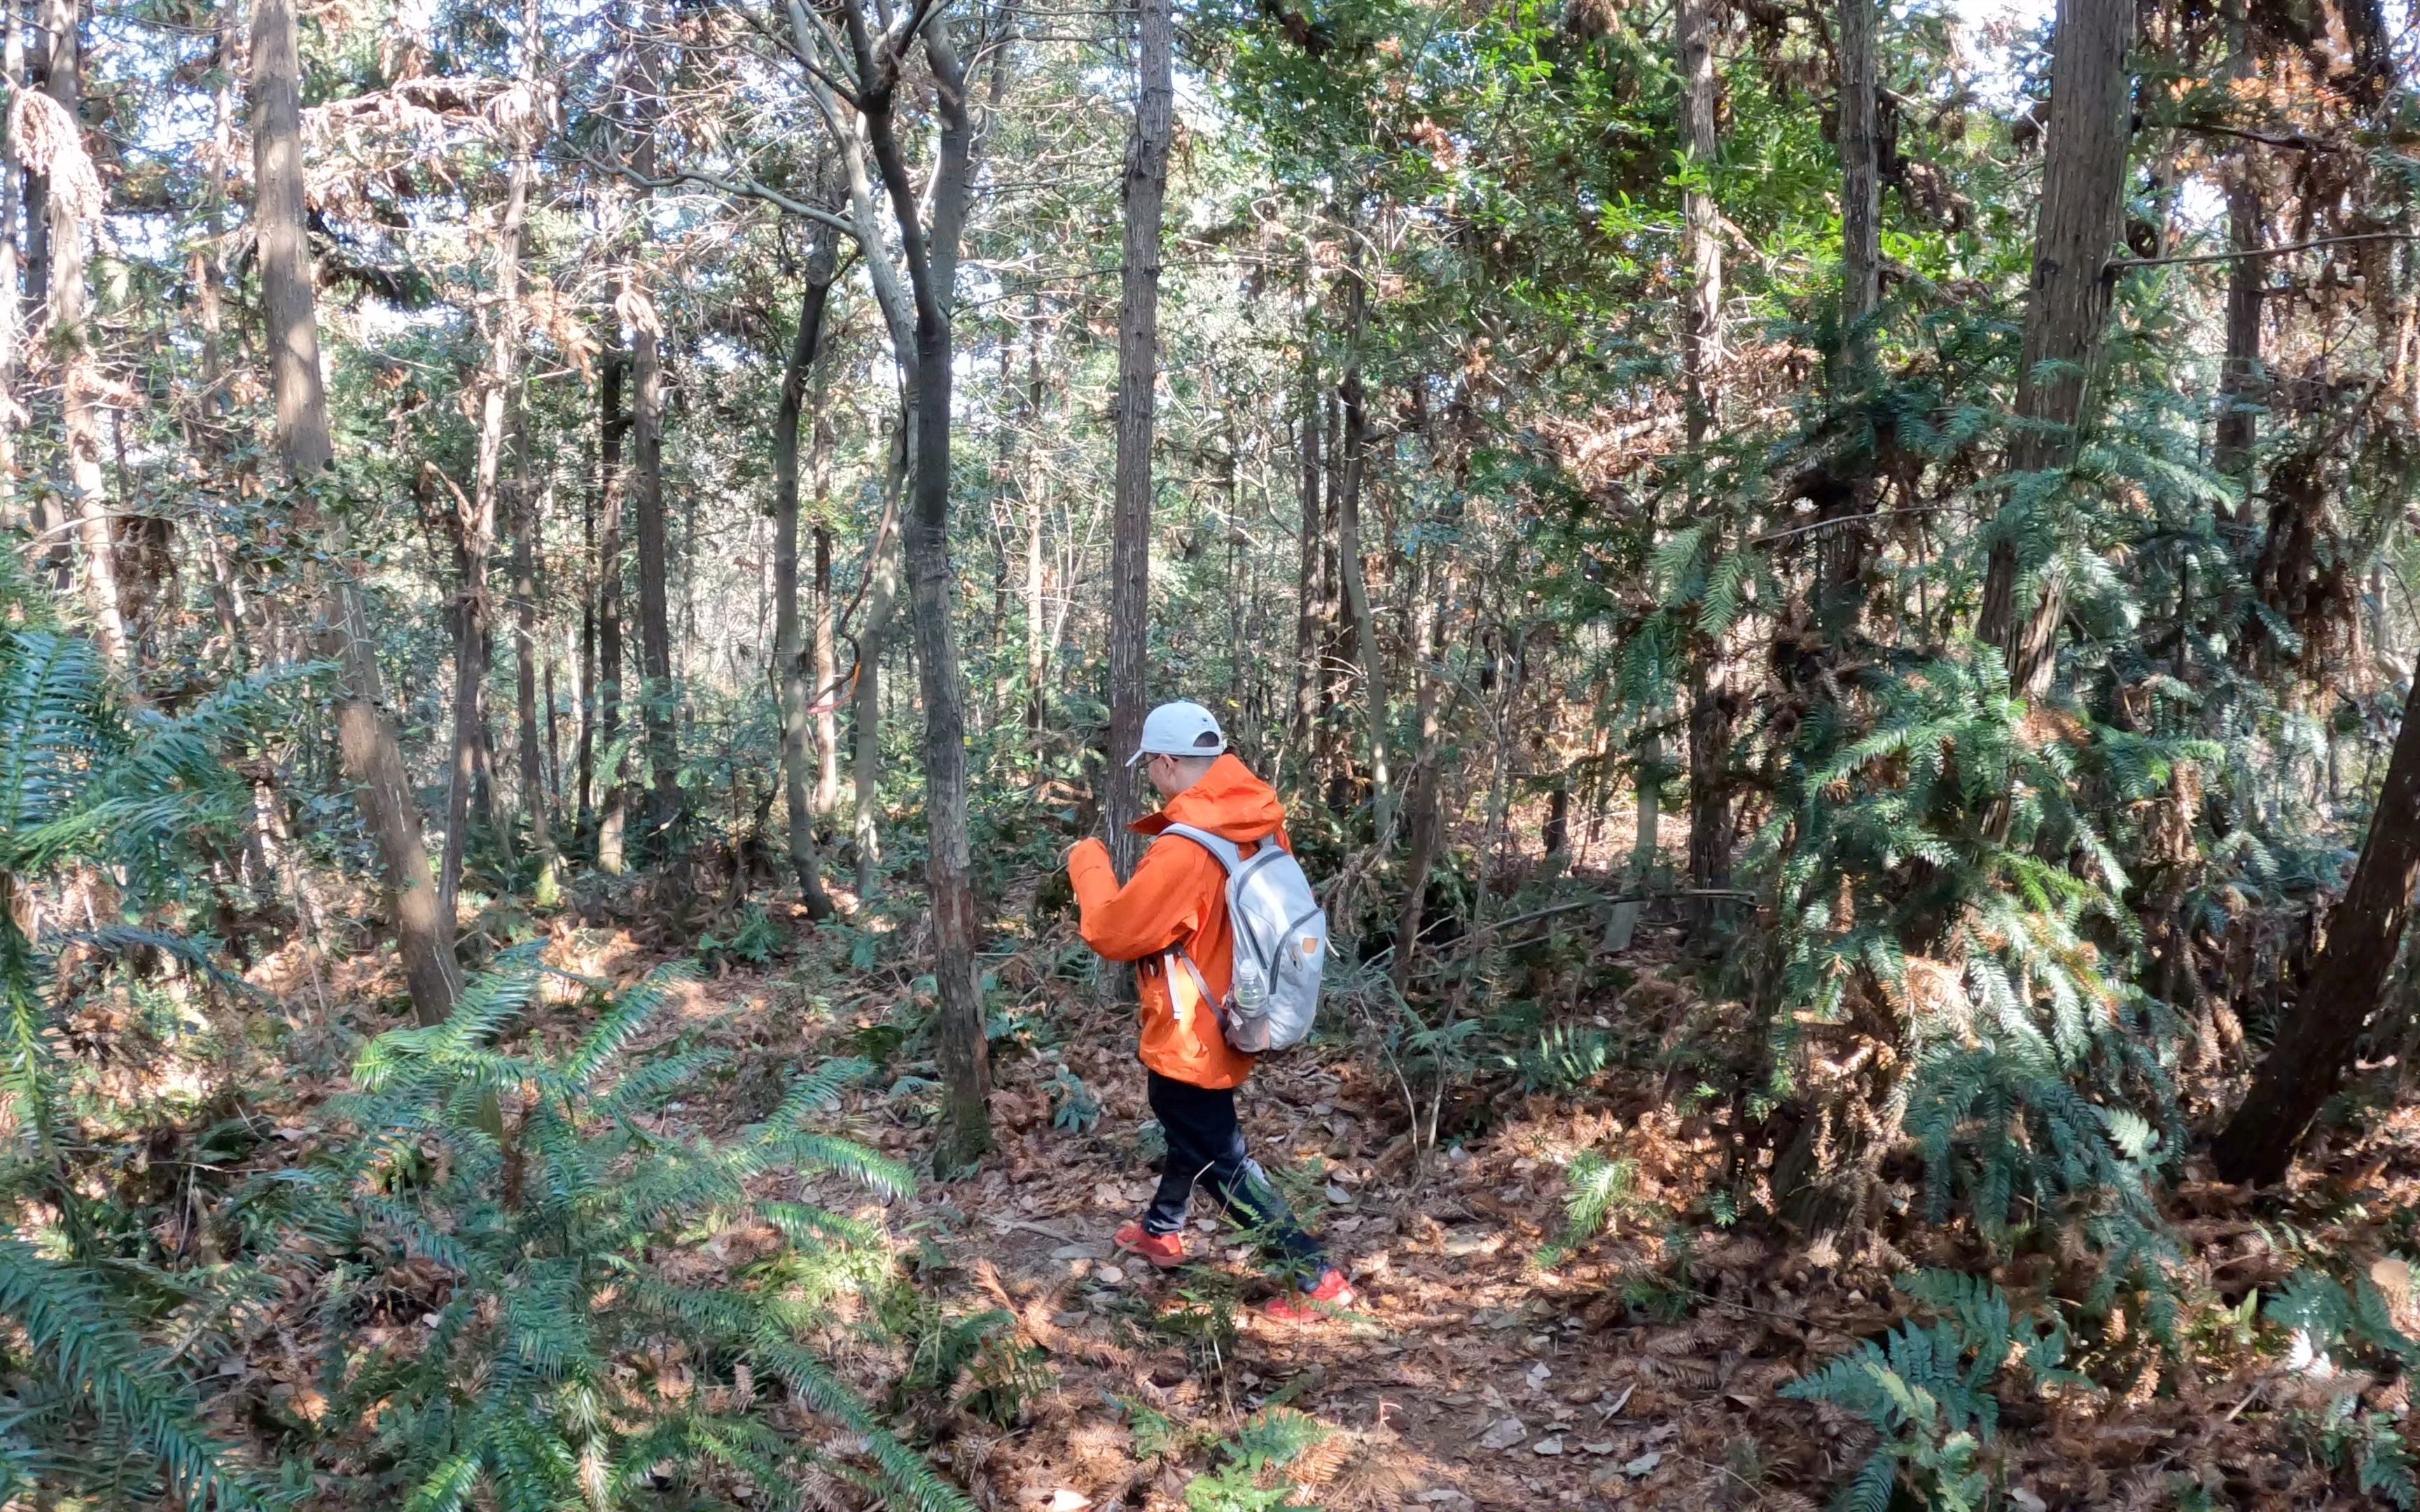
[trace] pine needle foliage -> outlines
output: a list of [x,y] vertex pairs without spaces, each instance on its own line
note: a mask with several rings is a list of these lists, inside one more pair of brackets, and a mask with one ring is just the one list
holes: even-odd
[[129,922],[29,934],[24,894],[78,868],[107,867],[128,917],[173,879],[194,841],[223,832],[248,796],[225,763],[279,678],[237,682],[177,717],[125,709],[92,642],[47,626],[34,594],[17,598],[0,587],[25,625],[0,633],[0,1103],[9,1138],[0,1149],[0,1210],[8,1212],[9,1236],[0,1240],[0,1312],[14,1327],[0,1347],[0,1368],[15,1384],[14,1407],[0,1424],[0,1501],[31,1487],[121,1505],[167,1497],[189,1506],[261,1507],[271,1500],[254,1471],[204,1427],[190,1351],[160,1349],[143,1331],[146,1318],[185,1294],[207,1290],[154,1273],[109,1245],[101,1208],[76,1167],[79,1070],[64,1053],[60,951],[71,946],[102,964],[134,948],[160,951],[194,966],[205,958],[186,943]]
[[2079,794],[2101,792],[2115,805],[2147,799],[2164,787],[2178,763],[2217,754],[2202,741],[2148,738],[2070,716],[2040,717],[2010,690],[1998,651],[1966,641],[1948,654],[1869,681],[1870,713],[1852,726],[1836,708],[1810,721],[1804,760],[1754,847],[1752,862],[1773,880],[1779,928],[1750,942],[1767,1010],[1770,1100],[1807,1096],[1807,1039],[1837,1024],[1888,1041],[1904,1074],[1864,1088],[1927,1162],[1931,1218],[1943,1222],[1958,1205],[1984,1235],[2006,1243],[2020,1217],[2046,1211],[2076,1219],[2115,1262],[2103,1269],[2106,1303],[2122,1284],[2156,1288],[2170,1244],[2150,1201],[2150,1178],[2182,1143],[2164,1057],[2179,1036],[2172,1013],[2132,984],[2126,970],[2140,944],[2139,925],[2124,904],[2127,872]]
[[1546,1269],[1556,1266],[1604,1232],[1619,1214],[1636,1206],[1635,1192],[1638,1165],[1634,1158],[1610,1158],[1593,1149],[1578,1152],[1566,1168],[1566,1222],[1562,1236],[1539,1249],[1536,1262]]
[[2069,1341],[2063,1322],[2021,1309],[1993,1283],[1963,1273],[1929,1271],[1900,1277],[1899,1286],[1919,1311],[1934,1315],[1931,1323],[1911,1319],[1780,1388],[1783,1396],[1832,1405],[1864,1420],[1879,1439],[1874,1450],[1832,1499],[1837,1512],[1885,1512],[1902,1485],[1918,1504],[1942,1512],[1973,1512],[1991,1504],[1993,1480],[1986,1456],[1996,1435],[2001,1401],[1994,1387],[2004,1375],[2023,1372],[2036,1386],[2081,1380],[2062,1367]]
[[[331,1414],[364,1426],[414,1512],[450,1512],[472,1504],[531,1509],[650,1504],[675,1485],[712,1503],[740,1485],[794,1506],[811,1472],[861,1472],[883,1504],[923,1512],[960,1512],[967,1502],[892,1433],[814,1347],[833,1295],[878,1277],[884,1263],[876,1237],[857,1220],[805,1200],[769,1198],[773,1177],[836,1178],[886,1197],[911,1190],[913,1175],[894,1161],[814,1127],[817,1116],[865,1066],[835,1062],[802,1074],[766,1119],[725,1141],[661,1134],[652,1114],[721,1057],[709,1052],[632,1049],[686,973],[669,967],[606,999],[585,1036],[551,1057],[515,1033],[536,998],[541,970],[524,951],[473,982],[445,1023],[388,1031],[360,1052],[349,1092],[329,1107],[354,1133],[313,1165],[257,1182],[239,1203],[256,1243],[309,1234],[325,1249]],[[779,1234],[783,1247],[732,1286],[708,1288],[670,1280],[647,1262],[653,1250],[754,1224]],[[440,1273],[422,1327],[376,1328],[363,1302],[375,1278],[405,1259]],[[648,1379],[645,1364],[682,1355],[702,1365],[704,1381]],[[782,1398],[827,1427],[804,1436],[768,1412]]]

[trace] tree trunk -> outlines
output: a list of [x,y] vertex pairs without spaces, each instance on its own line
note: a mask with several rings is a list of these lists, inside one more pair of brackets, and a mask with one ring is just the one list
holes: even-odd
[[597,665],[596,687],[597,739],[604,762],[596,849],[597,869],[610,876],[624,871],[628,804],[623,699],[626,655],[623,620],[625,548],[622,450],[630,421],[624,409],[622,393],[627,359],[610,337],[602,361],[599,395],[599,519],[597,564]]
[[[1688,712],[1688,863],[1693,887],[1714,889],[1728,885],[1737,833],[1729,774],[1734,725],[1726,648],[1721,639],[1699,634],[1695,650]],[[1718,401],[1715,385],[1723,336],[1720,215],[1714,194],[1693,180],[1684,197],[1683,258],[1691,271],[1683,343],[1688,445],[1702,445],[1714,429]],[[1709,174],[1719,152],[1716,82],[1712,49],[1712,0],[1681,0],[1676,18],[1676,49],[1683,86],[1682,127],[1691,162]],[[1856,247],[1873,243],[1873,193],[1868,183],[1860,229],[1855,193],[1843,194],[1852,293],[1874,281],[1869,254],[1862,278],[1855,270]],[[1851,13],[1863,10],[1871,0],[1843,0],[1841,147],[1849,158],[1853,138]],[[1871,64],[1869,17],[1863,113],[1868,178],[1871,178]],[[1658,803],[1652,771],[1639,785],[1639,812],[1651,813]],[[1632,865],[1642,877],[1654,859],[1652,840],[1643,836]],[[1701,925],[1718,917],[1712,907],[1691,910]],[[1650,748],[1650,766],[1660,764],[1661,749]]]
[[2226,1180],[2264,1184],[2281,1180],[2323,1105],[2340,1087],[2398,953],[2420,870],[2420,680],[2415,680],[2361,853],[2345,894],[2329,914],[2327,933],[2302,1000],[2257,1071],[2245,1100],[2211,1148],[2218,1171]]
[[[493,608],[488,584],[504,487],[502,467],[517,356],[520,264],[529,190],[534,174],[533,107],[514,125],[511,162],[495,239],[495,302],[489,317],[488,368],[482,378],[475,472],[467,509],[458,508],[454,523],[460,585],[455,609],[456,674],[453,739],[440,888],[442,904],[450,908],[457,898],[467,850],[474,791],[485,794],[489,801],[480,806],[493,825],[493,783],[481,780],[487,740],[486,682],[492,652]],[[525,59],[524,71],[535,70],[535,56]]]
[[[1426,886],[1443,833],[1439,789],[1441,758],[1439,705],[1442,679],[1435,664],[1439,594],[1425,596],[1419,609],[1415,656],[1416,702],[1420,743],[1408,800],[1408,840],[1404,900],[1401,906],[1390,975],[1399,994],[1407,987],[1423,919]],[[1451,585],[1442,585],[1450,597]]]
[[663,396],[659,345],[657,333],[642,326],[633,340],[632,472],[641,621],[640,650],[642,690],[639,709],[652,777],[645,821],[647,832],[659,853],[672,845],[683,805],[678,780],[675,702],[672,677],[666,518],[663,504],[661,460]]
[[1026,511],[1025,656],[1028,735],[1039,782],[1043,735],[1047,717],[1047,681],[1051,650],[1046,603],[1047,582],[1045,564],[1046,532],[1045,493],[1040,443],[1044,393],[1042,359],[1044,313],[1038,289],[1029,299],[1028,319],[1032,332],[1027,349],[1028,365],[1026,409],[1029,428],[1028,461],[1021,477]]
[[[513,591],[515,603],[519,787],[531,844],[551,869],[552,855],[542,761],[538,709],[536,579],[540,518],[539,501],[529,477],[527,422],[514,400],[515,367],[522,326],[527,317],[520,297],[520,267],[525,249],[526,215],[541,115],[537,86],[543,44],[537,0],[525,0],[522,8],[518,108],[510,127],[513,144],[497,271],[496,341],[491,358],[495,386],[491,395],[501,411],[515,418],[518,436],[513,500]],[[481,462],[484,472],[488,461],[483,434]]]
[[[401,956],[416,1015],[423,1024],[440,1023],[450,1013],[460,988],[452,918],[441,909],[421,831],[421,821],[386,702],[363,595],[352,576],[341,521],[320,522],[306,492],[297,496],[297,523],[318,536],[334,578],[325,626],[337,669],[336,721],[340,757],[354,782],[363,817],[380,850]],[[300,134],[300,73],[292,0],[257,0],[251,48],[256,243],[279,451],[290,478],[305,485],[329,465],[333,455],[317,346],[314,285],[304,227],[303,172]]]
[[103,468],[99,420],[103,385],[88,323],[88,267],[95,229],[105,210],[101,184],[84,149],[79,114],[81,69],[77,0],[42,0],[44,27],[51,33],[52,48],[43,94],[55,107],[49,131],[47,217],[50,255],[48,319],[41,338],[59,354],[62,413],[67,468],[76,511],[75,534],[82,557],[81,581],[97,644],[109,664],[132,680],[130,643],[119,595],[113,513]]
[[576,654],[577,685],[580,717],[575,760],[575,833],[583,839],[592,835],[595,817],[593,782],[597,731],[596,660],[597,617],[596,572],[597,494],[592,489],[584,495],[581,557],[590,579],[583,592]]
[[[814,726],[818,766],[813,798],[813,814],[819,820],[828,820],[836,809],[838,797],[838,697],[832,577],[832,538],[821,512],[829,507],[829,491],[819,481],[817,496],[819,517],[813,527],[815,612],[813,634]],[[817,470],[819,476],[828,476],[829,438],[819,419],[816,426]]]
[[[828,295],[835,269],[834,249],[826,236],[811,253],[799,318],[780,396],[774,436],[774,660],[782,719],[782,755],[788,851],[803,903],[814,919],[830,918],[833,909],[822,885],[814,825],[810,702],[827,700],[826,678],[811,691],[801,643],[799,597],[799,430],[808,380],[818,357]],[[819,662],[830,659],[829,609],[825,608],[817,635]],[[819,549],[819,575],[828,585],[828,549]]]
[[884,514],[866,569],[871,574],[853,683],[852,747],[852,835],[857,856],[855,887],[861,902],[876,898],[880,881],[880,663],[896,609],[899,574],[898,538],[891,523],[906,488],[913,409],[903,409],[887,465]]
[[[661,455],[664,400],[659,328],[653,316],[636,322],[632,347],[631,486],[637,531],[637,561],[641,616],[640,655],[643,687],[639,709],[652,777],[644,825],[659,855],[673,847],[685,805],[679,784],[676,723],[677,702],[673,681],[668,582],[668,552]],[[657,98],[660,59],[653,39],[642,44],[639,64],[639,136],[632,159],[634,171],[648,178],[657,173],[654,123],[661,109]],[[661,6],[652,8],[655,23],[661,21]]]
[[1384,846],[1393,824],[1395,800],[1388,754],[1388,699],[1384,654],[1377,632],[1362,556],[1360,521],[1370,447],[1361,363],[1367,326],[1367,282],[1361,269],[1357,242],[1350,265],[1346,365],[1338,391],[1342,409],[1342,476],[1337,491],[1337,556],[1344,599],[1362,675],[1375,838]]
[[[2249,524],[2262,364],[2261,306],[2266,271],[2258,255],[2242,255],[2230,264],[2226,306],[2226,353],[2221,372],[2211,463],[2213,470],[2238,485],[2236,518]],[[2247,147],[2238,158],[2228,184],[2229,249],[2242,253],[2256,253],[2261,244],[2262,207]]]
[[1129,876],[1140,853],[1141,838],[1128,827],[1141,813],[1140,773],[1127,761],[1138,748],[1148,702],[1149,576],[1160,245],[1172,117],[1172,0],[1140,0],[1136,113],[1124,172],[1125,231],[1111,536],[1109,746],[1104,797],[1109,843],[1118,876]]
[[[1838,49],[1838,150],[1842,174],[1843,286],[1841,316],[1843,365],[1851,384],[1859,384],[1873,357],[1872,316],[1879,305],[1879,169],[1876,130],[1879,76],[1876,32],[1879,0],[1840,0]],[[1713,137],[1710,100],[1706,135]]]
[[551,864],[552,848],[542,751],[536,579],[540,519],[539,498],[529,478],[524,458],[513,492],[515,524],[512,561],[515,622],[519,781],[522,810],[532,848]]
[[[1296,640],[1291,743],[1308,761],[1318,712],[1317,639],[1320,623],[1318,596],[1319,570],[1325,532],[1321,486],[1321,465],[1324,446],[1321,419],[1324,408],[1319,392],[1314,332],[1305,330],[1300,456],[1301,469]],[[1316,302],[1306,298],[1306,326]]]
[[[18,481],[18,433],[24,416],[21,396],[24,312],[20,301],[19,221],[23,194],[23,166],[14,133],[0,123],[0,532],[14,532],[21,524]],[[26,69],[23,9],[11,0],[0,23],[0,88],[12,100],[23,85]],[[213,240],[223,217],[220,202],[225,173],[225,148],[232,113],[224,83],[218,92],[218,157],[209,213]],[[231,28],[222,23],[222,67],[232,67],[225,39]],[[215,336],[215,321],[205,319],[207,348]],[[215,316],[215,300],[206,302],[206,314]],[[240,656],[240,648],[230,646],[230,657]]]
[[[2044,171],[2008,471],[2018,475],[2066,468],[2075,456],[2089,371],[2100,347],[2115,284],[2108,265],[2119,237],[2131,120],[2132,78],[2127,57],[2135,26],[2133,0],[2059,0],[2056,14]],[[2031,699],[2046,690],[2055,669],[2056,636],[2064,609],[2063,588],[2055,580],[2036,581],[2030,611],[2019,617],[2016,597],[2057,532],[2055,521],[2021,521],[2005,508],[1989,557],[1977,638],[2001,646],[2015,692]]]
[[[1637,783],[1637,830],[1628,872],[1624,878],[1625,890],[1642,890],[1652,879],[1657,863],[1660,825],[1661,781],[1666,753],[1661,736],[1650,734],[1641,745]],[[1617,953],[1629,949],[1643,905],[1636,901],[1614,905],[1604,940],[1607,950]]]
[[931,206],[929,233],[920,223],[918,200],[892,120],[895,72],[876,63],[863,11],[852,3],[845,10],[861,81],[876,81],[861,100],[867,133],[892,205],[914,296],[915,468],[906,545],[924,729],[923,746],[928,843],[925,881],[931,904],[938,1009],[935,1017],[947,1125],[935,1163],[943,1172],[968,1169],[990,1148],[988,1053],[976,964],[981,921],[970,872],[962,685],[951,616],[952,577],[948,557],[954,285],[969,193],[971,131],[962,73],[939,11],[923,23],[923,51],[931,70],[939,141],[926,196]]

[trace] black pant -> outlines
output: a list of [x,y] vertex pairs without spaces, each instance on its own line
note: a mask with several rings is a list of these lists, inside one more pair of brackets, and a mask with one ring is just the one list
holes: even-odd
[[1255,1241],[1314,1278],[1326,1263],[1320,1244],[1293,1219],[1285,1202],[1258,1164],[1249,1158],[1239,1126],[1233,1088],[1206,1089],[1148,1071],[1148,1101],[1165,1134],[1166,1160],[1155,1197],[1142,1220],[1147,1232],[1169,1235],[1181,1229],[1196,1182],[1203,1184],[1223,1209],[1251,1230]]

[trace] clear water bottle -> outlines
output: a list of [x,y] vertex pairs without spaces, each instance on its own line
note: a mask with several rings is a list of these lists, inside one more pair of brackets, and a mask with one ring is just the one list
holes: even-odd
[[1264,968],[1256,961],[1239,955],[1234,965],[1232,997],[1236,1011],[1243,1017],[1256,1017],[1264,1010],[1268,997],[1268,982]]

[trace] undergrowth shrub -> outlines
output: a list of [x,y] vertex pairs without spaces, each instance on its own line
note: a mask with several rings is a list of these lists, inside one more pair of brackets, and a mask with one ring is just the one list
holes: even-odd
[[[657,1133],[650,1116],[724,1057],[715,1049],[631,1050],[685,972],[669,967],[602,1001],[588,1032],[561,1055],[510,1035],[535,997],[541,971],[524,952],[473,983],[447,1022],[381,1034],[356,1059],[351,1091],[328,1108],[352,1134],[302,1169],[267,1172],[239,1195],[234,1209],[255,1254],[297,1250],[318,1261],[327,1416],[414,1512],[449,1512],[478,1500],[528,1508],[621,1503],[677,1484],[707,1488],[738,1476],[793,1496],[809,1472],[845,1477],[890,1505],[954,1512],[965,1501],[889,1430],[812,1347],[836,1297],[876,1280],[887,1263],[878,1231],[813,1201],[770,1197],[768,1177],[833,1175],[887,1196],[912,1189],[913,1176],[896,1163],[815,1128],[816,1117],[864,1066],[839,1061],[800,1076],[767,1119],[725,1141]],[[725,1283],[675,1279],[648,1263],[657,1249],[756,1225],[777,1236],[776,1247]],[[354,1299],[407,1258],[434,1269],[425,1326],[372,1329]],[[867,1470],[800,1429],[800,1414],[836,1425],[863,1447]],[[703,1378],[664,1380],[667,1360],[694,1361]]]
[[2167,1067],[2185,1030],[2166,1007],[2130,983],[2141,931],[2122,899],[2129,879],[2081,794],[2108,808],[2161,797],[2179,761],[2213,754],[2203,741],[2152,739],[2061,712],[2040,716],[2011,689],[1998,650],[1970,643],[1904,671],[1868,678],[1870,705],[1854,722],[1828,704],[1812,714],[1798,744],[1807,753],[1752,849],[1751,863],[1776,888],[1775,928],[1745,934],[1740,945],[1767,1038],[1763,1085],[1749,1088],[1752,1113],[1794,1109],[1800,1142],[1776,1159],[1773,1198],[1796,1222],[1859,1232],[1879,1211],[1882,1160],[1911,1142],[1928,1170],[1927,1218],[1938,1226],[1959,1210],[1994,1247],[2051,1242],[2040,1216],[2075,1227],[2098,1254],[2095,1307],[2106,1311],[2124,1293],[2165,1299],[2175,1245],[2152,1204],[2153,1179],[2182,1143]]
[[1916,1504],[1937,1512],[1976,1512],[1991,1503],[1994,1481],[1990,1457],[2002,1404],[1997,1391],[2003,1381],[2022,1375],[2036,1391],[2052,1384],[2090,1384],[2064,1367],[2069,1338],[2062,1320],[2017,1307],[1994,1283],[1963,1273],[1932,1271],[1902,1276],[1898,1284],[1918,1312],[1933,1316],[1930,1323],[1911,1319],[1780,1388],[1782,1396],[1836,1406],[1863,1420],[1877,1434],[1877,1446],[1833,1499],[1838,1512],[1885,1512],[1902,1487]]

